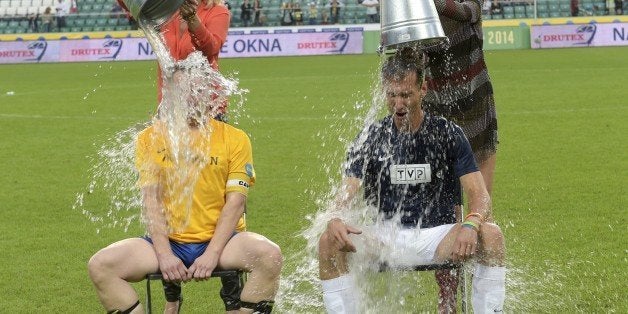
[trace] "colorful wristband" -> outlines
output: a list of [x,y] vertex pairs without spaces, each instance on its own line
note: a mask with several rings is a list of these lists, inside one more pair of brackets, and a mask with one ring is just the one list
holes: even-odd
[[475,223],[472,221],[466,220],[468,221],[466,221],[462,223],[462,227],[465,227],[470,228],[476,231],[477,232],[479,232],[479,226]]

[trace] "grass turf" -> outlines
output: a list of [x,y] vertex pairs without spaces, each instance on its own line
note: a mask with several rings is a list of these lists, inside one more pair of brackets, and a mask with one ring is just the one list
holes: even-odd
[[[625,298],[627,269],[626,222],[626,194],[628,93],[625,87],[628,48],[493,51],[487,53],[487,61],[495,89],[500,127],[500,142],[493,197],[495,215],[507,238],[509,268],[507,308],[510,312],[628,312]],[[143,233],[137,222],[126,232],[121,228],[105,228],[88,220],[79,209],[72,209],[77,193],[85,191],[91,179],[88,173],[99,147],[121,130],[148,120],[155,106],[155,62],[120,62],[13,65],[0,66],[0,210],[3,214],[0,263],[2,307],[12,312],[50,312],[93,313],[102,311],[87,276],[86,262],[96,250],[116,240]],[[241,87],[249,90],[243,108],[231,120],[251,135],[258,179],[249,199],[249,229],[266,235],[279,244],[288,258],[283,276],[290,279],[300,261],[289,258],[303,249],[304,241],[296,235],[310,224],[304,217],[317,211],[314,201],[323,197],[338,177],[344,146],[357,130],[359,118],[366,108],[379,59],[375,55],[347,56],[235,59],[221,60],[222,71],[239,79]],[[199,283],[186,286],[186,307],[188,312],[207,312],[206,307],[220,308],[215,281],[210,289]],[[423,310],[434,310],[435,295],[431,293],[409,297],[408,301],[425,303]],[[433,278],[428,274],[407,280],[418,280],[417,289],[433,290]],[[107,198],[94,198],[89,205],[107,208]],[[304,289],[305,298],[321,298],[317,293]],[[136,284],[143,299],[143,286]]]

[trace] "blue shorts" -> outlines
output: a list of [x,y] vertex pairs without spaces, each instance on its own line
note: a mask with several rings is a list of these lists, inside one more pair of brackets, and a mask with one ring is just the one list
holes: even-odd
[[[198,257],[204,253],[210,241],[198,243],[182,243],[171,240],[169,240],[171,248],[174,254],[180,259],[181,259],[185,266],[189,268]],[[140,237],[152,244],[152,239],[148,236]],[[238,232],[234,232],[231,237],[235,236]]]

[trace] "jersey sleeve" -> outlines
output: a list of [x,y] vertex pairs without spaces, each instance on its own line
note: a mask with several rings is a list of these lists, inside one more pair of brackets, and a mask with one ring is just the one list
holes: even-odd
[[226,185],[226,192],[238,192],[248,196],[249,187],[255,183],[256,176],[253,164],[252,151],[251,143],[249,137],[242,131],[238,130],[231,138],[231,142],[229,154],[228,178]]
[[461,177],[466,174],[474,172],[479,171],[469,142],[460,127],[454,124],[453,123],[454,141],[454,145],[453,147],[455,159],[454,169],[456,176]]

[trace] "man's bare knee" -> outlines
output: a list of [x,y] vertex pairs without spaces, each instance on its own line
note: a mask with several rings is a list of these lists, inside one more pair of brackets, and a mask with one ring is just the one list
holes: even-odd
[[111,271],[110,264],[108,261],[108,256],[101,250],[92,256],[88,262],[88,270],[90,278],[96,283],[101,281],[111,276]]
[[480,257],[482,261],[491,266],[500,266],[503,264],[505,252],[504,237],[500,227],[492,223],[484,223],[481,228],[481,232],[480,236],[482,252]]
[[259,246],[259,250],[258,254],[260,263],[259,262],[259,267],[263,269],[266,274],[270,277],[279,277],[283,263],[283,258],[281,250],[278,245],[269,241]]

